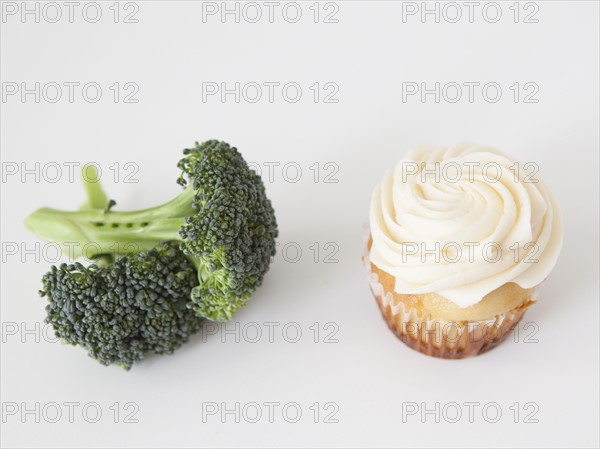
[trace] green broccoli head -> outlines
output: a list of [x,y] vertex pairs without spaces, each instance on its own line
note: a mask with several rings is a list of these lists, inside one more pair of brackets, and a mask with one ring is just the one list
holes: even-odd
[[178,165],[182,172],[179,182],[184,186],[190,183],[195,192],[193,203],[195,213],[187,218],[180,230],[183,251],[195,260],[198,268],[199,284],[192,292],[192,307],[201,315],[213,320],[228,320],[239,307],[243,306],[261,282],[275,252],[275,239],[277,235],[277,227],[274,212],[260,177],[250,169],[238,151],[224,142],[212,140],[183,151],[186,156]]
[[39,293],[48,299],[46,322],[52,326],[56,335],[64,342],[85,348],[92,357],[104,365],[117,364],[127,369],[150,354],[170,354],[184,343],[201,328],[203,319],[198,317],[188,306],[190,290],[197,285],[196,268],[174,243],[162,243],[149,251],[118,258],[112,265],[106,266],[91,265],[86,267],[79,263],[54,267],[42,278],[43,289]]
[[168,203],[145,210],[124,212],[114,210],[114,201],[110,201],[97,183],[89,181],[89,175],[84,183],[89,199],[80,210],[72,212],[43,208],[30,215],[26,221],[28,228],[42,239],[55,242],[72,251],[74,242],[79,244],[75,256],[82,255],[109,264],[121,256],[132,256],[151,249],[163,242],[178,242],[180,249],[196,268],[197,281],[188,293],[188,306],[200,316],[213,320],[228,320],[246,302],[261,283],[275,252],[275,240],[278,234],[275,214],[260,177],[250,169],[238,150],[223,142],[212,140],[184,151],[184,158],[179,161],[180,176],[177,180],[185,189]]

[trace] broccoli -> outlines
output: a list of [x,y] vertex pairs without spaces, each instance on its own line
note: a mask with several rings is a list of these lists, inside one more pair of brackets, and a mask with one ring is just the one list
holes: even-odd
[[86,267],[79,263],[54,266],[43,277],[41,295],[48,297],[46,322],[50,324],[61,341],[86,348],[90,356],[105,365],[116,364],[129,370],[133,363],[143,359],[148,353],[161,354],[170,354],[201,328],[203,320],[187,307],[190,290],[198,284],[195,267],[173,242],[164,242],[147,252],[121,257],[109,266],[93,265]]
[[38,209],[26,219],[26,226],[40,238],[57,243],[73,257],[84,256],[97,262],[87,268],[78,263],[56,267],[44,276],[41,294],[49,299],[47,321],[53,325],[59,336],[68,342],[85,346],[92,356],[104,363],[119,363],[127,367],[146,352],[167,353],[179,346],[197,329],[202,318],[217,321],[228,320],[246,302],[261,283],[275,253],[275,240],[278,234],[275,214],[260,177],[250,169],[237,149],[224,142],[211,140],[186,150],[177,167],[182,171],[177,181],[184,190],[172,200],[160,206],[138,211],[122,212],[112,210],[116,203],[106,196],[99,183],[94,169],[83,176],[88,200],[79,210],[71,212],[47,208]]

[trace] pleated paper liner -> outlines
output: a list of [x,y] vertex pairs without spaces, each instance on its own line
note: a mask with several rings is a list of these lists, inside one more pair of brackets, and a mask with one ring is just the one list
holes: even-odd
[[451,359],[459,359],[479,355],[494,348],[508,337],[524,315],[528,307],[535,303],[534,295],[537,289],[519,306],[486,320],[476,321],[449,321],[439,318],[434,318],[430,315],[395,298],[391,291],[386,292],[384,287],[379,281],[379,277],[374,271],[367,252],[363,257],[363,261],[367,270],[369,283],[383,316],[389,327],[399,339],[413,349],[430,356]]

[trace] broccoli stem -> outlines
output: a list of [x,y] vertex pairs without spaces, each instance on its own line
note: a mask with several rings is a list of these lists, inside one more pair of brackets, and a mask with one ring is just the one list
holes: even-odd
[[[185,217],[193,215],[192,201],[196,192],[189,186],[174,199],[160,206],[142,210],[125,212],[117,212],[109,210],[105,195],[100,189],[88,189],[88,203],[79,211],[65,211],[48,208],[42,208],[32,213],[25,221],[26,226],[41,239],[51,242],[55,242],[67,250],[67,254],[74,257],[96,258],[108,254],[116,257],[126,254],[133,254],[149,250],[162,241],[182,240],[178,232],[185,223]],[[85,183],[86,187],[91,184]]]
[[104,191],[100,183],[99,175],[95,166],[91,165],[82,169],[82,180],[87,196],[87,202],[80,207],[80,210],[101,209],[109,209],[109,200]]

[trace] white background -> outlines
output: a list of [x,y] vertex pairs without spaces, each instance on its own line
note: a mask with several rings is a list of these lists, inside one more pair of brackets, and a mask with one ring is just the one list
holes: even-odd
[[[279,252],[262,288],[229,326],[260,323],[264,334],[258,344],[223,334],[195,338],[172,356],[151,358],[128,371],[95,363],[83,350],[20,334],[44,320],[44,301],[37,296],[39,280],[50,264],[22,254],[3,254],[1,293],[2,344],[1,387],[3,405],[17,402],[19,414],[2,416],[3,447],[136,447],[273,446],[318,447],[598,446],[598,96],[598,2],[538,2],[537,23],[514,23],[511,2],[502,3],[502,19],[488,24],[478,7],[470,24],[466,7],[458,24],[411,16],[403,23],[401,2],[338,2],[337,23],[314,23],[310,3],[302,4],[302,20],[289,24],[277,8],[273,24],[266,18],[255,24],[212,16],[203,24],[200,2],[138,2],[137,23],[114,23],[110,3],[102,3],[103,17],[96,23],[85,22],[78,8],[72,24],[64,17],[57,24],[5,15],[1,33],[2,83],[98,82],[104,94],[98,103],[87,103],[77,90],[73,104],[64,97],[56,103],[15,95],[2,99],[1,148],[3,163],[98,162],[105,171],[105,187],[122,209],[155,205],[178,193],[176,161],[195,140],[223,139],[238,147],[249,162],[280,162],[272,183],[262,171],[280,226],[280,247],[293,241],[304,250],[298,263],[287,262]],[[370,293],[361,262],[371,189],[412,145],[424,143],[446,145],[465,140],[499,147],[521,162],[535,161],[560,205],[565,219],[564,247],[557,266],[545,284],[538,304],[527,312],[518,336],[483,356],[456,362],[425,357],[400,343],[387,328]],[[36,240],[22,225],[25,216],[40,206],[76,208],[84,198],[79,182],[69,183],[66,170],[58,183],[11,176],[2,181],[2,240],[33,248]],[[454,104],[413,96],[402,102],[402,82],[471,82],[498,82],[504,90],[499,102],[489,103],[478,90],[472,104],[465,98]],[[202,82],[271,82],[298,82],[304,90],[300,101],[291,104],[280,95],[254,103],[213,96],[202,102]],[[304,414],[298,423],[288,423],[276,408],[275,422],[235,423],[234,416],[202,418],[202,404],[263,402],[299,403]],[[77,407],[72,424],[66,416],[54,424],[19,411],[51,402],[99,403],[104,416],[96,423],[87,423]],[[453,424],[431,415],[402,417],[402,403],[425,405],[480,402],[471,424],[464,406],[462,420]],[[114,102],[109,86],[132,81],[139,86],[138,103]],[[112,182],[109,165],[138,163],[137,183]],[[315,102],[309,87],[316,82],[338,84],[337,103]],[[515,102],[509,86],[517,82],[538,84],[537,103]],[[285,342],[280,329],[293,321],[304,331],[298,343]],[[497,402],[504,413],[497,423],[487,422],[481,411],[483,404]],[[293,161],[303,169],[299,182],[285,181],[280,167]],[[338,263],[323,263],[323,247],[329,241],[339,246]],[[124,423],[123,406],[128,402],[138,403],[137,423]],[[327,161],[338,165],[337,183],[323,183]],[[336,423],[324,423],[323,404],[337,403]],[[324,325],[331,321],[339,327],[334,343],[324,343]],[[524,423],[527,402],[537,403],[536,423]],[[263,322],[280,323],[270,344]],[[322,247],[317,264],[309,247],[316,241]],[[317,424],[309,407],[317,401],[322,409]],[[310,166],[320,163],[321,179],[315,184]],[[516,424],[511,406],[517,401],[522,412]],[[118,424],[110,407],[117,401],[121,407]],[[318,344],[310,327],[316,321],[321,328]]]

